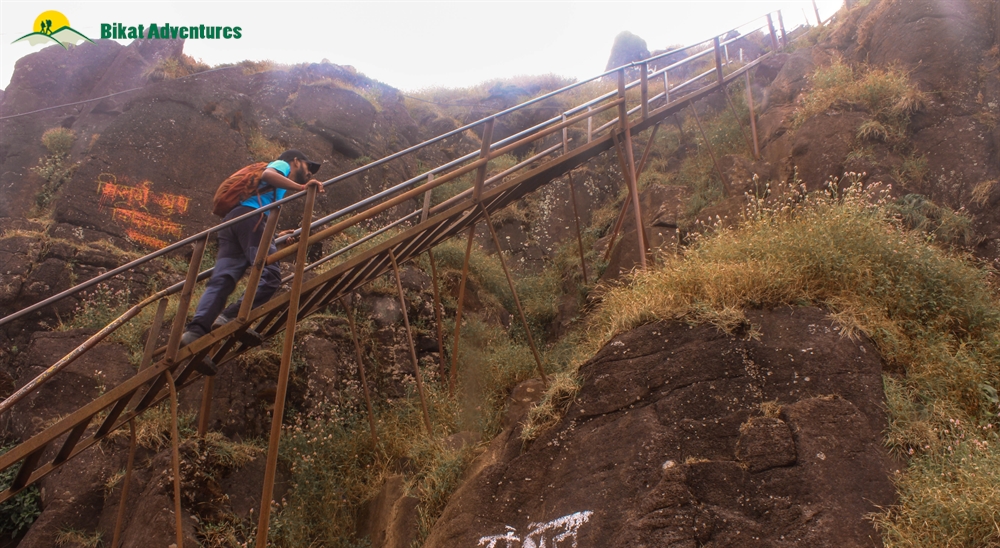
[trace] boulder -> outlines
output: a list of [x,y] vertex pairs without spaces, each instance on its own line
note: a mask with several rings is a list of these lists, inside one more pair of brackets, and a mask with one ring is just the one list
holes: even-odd
[[644,59],[649,57],[650,53],[644,40],[638,36],[628,31],[623,31],[616,36],[612,48],[605,70],[609,70],[626,64]]
[[533,546],[550,545],[712,547],[779,546],[881,546],[879,536],[866,515],[895,501],[891,476],[896,467],[879,440],[886,425],[883,402],[881,361],[871,340],[847,338],[824,311],[809,307],[750,312],[747,316],[759,337],[748,338],[722,334],[712,327],[656,322],[617,336],[580,369],[584,384],[562,420],[527,445],[518,437],[519,425],[500,435],[470,469],[469,477],[453,496],[424,544],[428,548],[451,546]]

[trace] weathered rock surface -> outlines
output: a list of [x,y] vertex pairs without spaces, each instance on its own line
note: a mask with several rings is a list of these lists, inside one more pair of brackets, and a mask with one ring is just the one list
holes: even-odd
[[[525,447],[512,427],[492,443],[448,505],[425,545],[429,548],[476,545],[525,547],[560,542],[592,547],[880,546],[879,536],[864,515],[895,500],[890,476],[894,466],[878,439],[885,426],[880,359],[871,341],[846,338],[823,311],[807,307],[750,313],[757,335],[749,338],[725,335],[710,327],[655,322],[617,337],[581,368],[585,383],[563,420]],[[764,417],[760,404],[777,401],[764,409],[781,410]]]

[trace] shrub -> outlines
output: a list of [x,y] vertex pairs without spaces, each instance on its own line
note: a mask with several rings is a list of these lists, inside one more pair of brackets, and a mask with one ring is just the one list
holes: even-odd
[[41,138],[43,144],[51,156],[63,156],[68,155],[75,141],[76,136],[72,130],[66,128],[59,127],[52,128],[44,132]]
[[837,105],[864,110],[870,113],[873,119],[861,126],[858,137],[862,139],[873,139],[898,143],[903,139],[911,114],[923,108],[924,100],[923,95],[910,80],[907,73],[897,68],[879,69],[864,65],[852,66],[838,58],[828,66],[818,68],[811,76],[812,87],[804,96],[802,104],[794,116],[793,124],[797,126]]
[[[12,498],[0,504],[0,535],[10,534],[12,539],[22,532],[28,529],[41,512],[39,488],[32,486],[17,494]],[[0,473],[0,490],[5,490],[11,485],[19,468],[12,467]],[[0,455],[10,450],[13,446],[0,447]]]
[[32,172],[42,178],[44,182],[35,199],[35,208],[31,216],[38,217],[46,211],[59,188],[70,179],[79,165],[68,161],[69,154],[75,141],[75,133],[71,130],[60,127],[50,129],[43,133],[41,140],[49,153],[46,157],[40,159],[38,166],[31,168]]

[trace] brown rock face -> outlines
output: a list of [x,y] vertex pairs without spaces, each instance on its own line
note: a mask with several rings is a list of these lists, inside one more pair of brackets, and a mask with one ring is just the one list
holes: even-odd
[[[580,370],[586,382],[562,421],[524,449],[518,436],[502,436],[492,445],[448,505],[425,545],[429,548],[451,546],[536,547],[540,546],[627,547],[881,546],[878,535],[863,515],[895,500],[890,477],[893,465],[878,440],[885,423],[880,358],[870,341],[845,338],[822,310],[798,308],[753,313],[750,318],[760,336],[746,339],[722,334],[712,328],[663,323],[648,324],[616,338]],[[765,418],[760,403],[777,401]]]

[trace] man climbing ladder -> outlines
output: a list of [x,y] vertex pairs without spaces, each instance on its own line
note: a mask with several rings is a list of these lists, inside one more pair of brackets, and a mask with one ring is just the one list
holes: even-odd
[[[227,323],[237,317],[243,298],[223,309],[226,301],[235,288],[238,281],[255,259],[269,212],[263,212],[218,231],[218,252],[213,273],[199,302],[193,318],[187,325],[181,340],[181,346],[191,344],[214,328]],[[277,160],[266,165],[258,178],[253,173],[251,181],[260,181],[251,188],[250,196],[240,196],[241,200],[224,215],[225,222],[282,199],[288,190],[301,191],[314,184],[319,192],[324,192],[321,182],[309,177],[318,171],[322,164],[308,160],[301,151],[290,149],[281,154]],[[272,263],[263,269],[253,301],[253,307],[257,307],[270,299],[281,284],[280,267]],[[205,360],[196,367],[204,375],[214,375],[217,369],[210,361]],[[214,211],[220,213],[220,200],[226,186],[224,182],[216,196]],[[230,178],[228,182],[241,173],[252,171],[253,166],[248,166]],[[273,240],[268,254],[277,252]],[[227,208],[223,201],[223,211]]]

